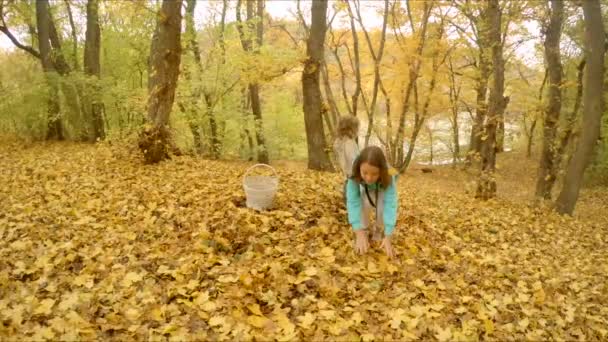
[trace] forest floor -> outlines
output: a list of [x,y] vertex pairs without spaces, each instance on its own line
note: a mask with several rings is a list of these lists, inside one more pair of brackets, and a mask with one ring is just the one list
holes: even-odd
[[356,256],[339,191],[339,175],[307,171],[300,162],[275,162],[281,181],[274,210],[259,213],[245,208],[242,178],[248,163],[207,161],[184,155],[154,166],[146,166],[136,149],[107,143],[91,145],[65,143],[20,145],[0,142],[0,340],[8,340],[246,340],[450,340],[596,340],[608,338],[608,188],[584,189],[574,218],[564,217],[530,204],[536,171],[533,162],[514,154],[499,155],[499,198],[484,203],[472,198],[473,175],[445,166],[423,175],[415,164],[399,181],[400,208],[394,243],[398,258],[389,261],[377,245],[365,256]]

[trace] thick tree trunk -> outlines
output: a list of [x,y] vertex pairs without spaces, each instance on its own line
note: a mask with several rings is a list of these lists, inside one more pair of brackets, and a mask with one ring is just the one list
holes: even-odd
[[508,101],[503,95],[504,89],[504,73],[503,42],[501,42],[501,28],[502,14],[499,5],[499,0],[489,0],[487,3],[487,19],[489,27],[488,38],[491,48],[493,71],[492,87],[490,93],[487,123],[484,130],[485,140],[483,140],[481,147],[481,171],[477,188],[476,197],[485,200],[495,197],[497,188],[495,179],[496,151],[496,130],[498,121],[505,109]]
[[[74,82],[68,79],[62,78],[60,84],[65,97],[66,103],[69,109],[70,116],[67,117],[71,124],[78,129],[76,133],[78,139],[85,141],[89,140],[91,128],[91,120],[88,116],[87,112],[82,110],[83,106],[82,100],[84,97],[82,88]],[[62,43],[54,21],[49,10],[48,14],[49,32],[49,37],[52,50],[52,58],[57,72],[62,76],[69,76],[72,70],[65,57],[63,51]]]
[[556,202],[556,208],[558,213],[572,215],[578,198],[585,170],[592,157],[600,136],[601,119],[603,112],[603,92],[604,58],[605,50],[604,39],[597,39],[605,36],[601,13],[600,2],[596,0],[585,0],[583,4],[585,31],[585,57],[587,65],[584,80],[583,121],[580,138],[573,156],[569,163],[564,180],[563,187]]
[[572,135],[577,119],[577,115],[579,111],[581,103],[583,91],[583,78],[586,61],[584,58],[578,65],[577,87],[577,91],[573,108],[566,120],[564,129],[559,140],[554,163],[557,170],[562,170],[562,162],[564,159],[568,145],[571,141]]
[[331,115],[330,118],[330,124],[328,127],[330,135],[333,139],[335,132],[334,128],[337,125],[340,114],[331,86],[327,69],[326,63],[324,61],[321,71],[321,76],[322,74],[325,96]]
[[324,45],[326,29],[327,0],[321,0],[312,2],[310,34],[307,43],[307,57],[302,75],[303,105],[307,140],[308,156],[308,168],[314,170],[332,171],[333,168],[326,149],[327,148],[324,131],[322,113],[321,95],[319,77],[321,68],[324,58]]
[[491,63],[486,55],[487,44],[481,36],[486,34],[486,29],[480,27],[479,50],[479,66],[477,84],[475,89],[477,94],[476,99],[476,108],[475,117],[472,125],[470,142],[467,157],[467,164],[471,165],[473,161],[478,160],[480,156],[483,132],[484,121],[486,120],[487,110],[487,102],[486,98],[487,94],[489,78],[491,73]]
[[169,118],[174,100],[178,77],[181,57],[181,0],[163,0],[154,34],[152,39],[148,91],[149,91],[147,124],[140,136],[139,146],[143,153],[146,163],[156,163],[169,157],[169,151],[174,148],[169,129]]
[[503,112],[503,116],[499,118],[498,119],[497,131],[496,136],[496,151],[497,153],[504,152],[505,146],[504,148],[505,138],[505,129],[504,114]]
[[45,74],[46,81],[49,88],[47,115],[47,131],[46,140],[64,140],[63,126],[61,118],[59,101],[58,76],[52,58],[52,51],[50,43],[50,35],[49,31],[50,25],[49,7],[48,0],[40,0],[36,2],[36,19],[38,35],[38,43],[42,68]]
[[559,44],[561,36],[563,20],[563,7],[564,5],[562,0],[550,0],[551,4],[550,20],[546,32],[545,40],[544,44],[545,48],[545,59],[547,64],[549,79],[549,102],[545,111],[543,133],[543,145],[541,155],[536,187],[536,197],[547,200],[551,199],[552,186],[555,180],[557,172],[557,167],[554,163],[556,159],[557,139],[557,126],[560,119],[562,91],[561,93],[562,79],[562,69]]
[[105,139],[104,123],[103,116],[103,104],[100,97],[101,88],[99,84],[100,72],[100,29],[98,13],[99,5],[99,0],[88,0],[87,5],[87,25],[85,46],[84,53],[84,68],[85,74],[94,77],[94,82],[86,102],[90,106],[89,110],[91,114],[93,133],[92,140],[101,140]]

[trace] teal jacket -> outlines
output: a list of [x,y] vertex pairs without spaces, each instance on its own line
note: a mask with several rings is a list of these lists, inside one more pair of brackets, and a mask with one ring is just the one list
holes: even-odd
[[[390,236],[393,232],[396,223],[398,203],[398,195],[396,187],[397,175],[392,176],[391,184],[384,190],[381,185],[378,186],[382,192],[379,193],[384,195],[383,219],[385,230],[385,236]],[[348,178],[346,193],[348,217],[350,223],[355,231],[365,228],[367,228],[362,226],[361,217],[362,197],[360,184],[351,178]],[[370,189],[375,189],[377,185],[369,185]]]

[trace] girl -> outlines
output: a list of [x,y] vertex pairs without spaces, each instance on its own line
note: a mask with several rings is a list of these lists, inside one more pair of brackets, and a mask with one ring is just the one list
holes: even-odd
[[376,146],[369,146],[362,150],[359,156],[354,163],[352,170],[352,176],[348,179],[346,192],[348,217],[356,236],[356,251],[361,254],[365,253],[369,247],[367,228],[370,226],[370,213],[373,209],[376,213],[376,224],[372,226],[370,232],[374,241],[382,240],[381,246],[389,257],[394,257],[395,253],[391,244],[390,239],[396,223],[398,203],[398,199],[396,187],[396,176],[390,176],[388,164],[382,150]]
[[337,162],[341,170],[344,177],[343,195],[346,196],[346,182],[348,178],[352,176],[353,163],[359,153],[359,148],[355,139],[358,135],[359,127],[359,120],[354,116],[342,116],[339,121],[337,132],[333,147]]

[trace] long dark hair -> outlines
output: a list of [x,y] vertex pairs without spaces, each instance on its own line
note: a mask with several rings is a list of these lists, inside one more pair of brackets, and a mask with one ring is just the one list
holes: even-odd
[[380,173],[379,181],[385,189],[391,184],[391,178],[389,174],[389,169],[387,161],[383,151],[379,147],[375,146],[368,146],[361,151],[358,157],[353,164],[352,178],[359,183],[363,183],[364,181],[361,175],[360,167],[363,163],[367,163],[375,167],[379,168]]

